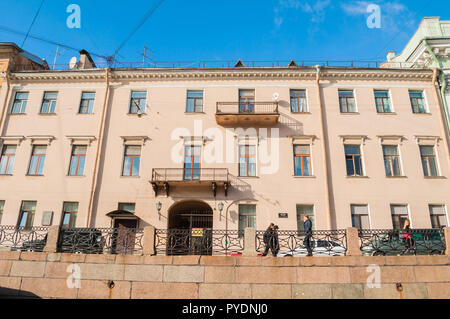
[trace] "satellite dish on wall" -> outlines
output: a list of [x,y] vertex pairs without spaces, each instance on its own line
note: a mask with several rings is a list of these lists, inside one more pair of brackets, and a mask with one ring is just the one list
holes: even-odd
[[77,66],[77,59],[74,55],[74,57],[72,57],[69,63],[69,68],[71,69],[75,69]]
[[279,93],[275,92],[272,96],[272,100],[275,101],[277,101],[279,97]]

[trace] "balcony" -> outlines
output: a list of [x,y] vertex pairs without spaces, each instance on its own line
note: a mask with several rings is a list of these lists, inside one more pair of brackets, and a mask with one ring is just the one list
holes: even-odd
[[168,197],[169,195],[170,186],[182,186],[195,187],[210,186],[215,198],[218,186],[223,186],[226,197],[230,185],[228,169],[224,168],[195,168],[191,169],[177,168],[156,168],[152,170],[152,178],[151,183],[156,197],[158,194],[158,190],[163,189]]
[[217,102],[216,107],[216,113],[215,115],[217,124],[228,127],[243,126],[257,126],[268,127],[276,125],[280,115],[278,111],[278,102]]

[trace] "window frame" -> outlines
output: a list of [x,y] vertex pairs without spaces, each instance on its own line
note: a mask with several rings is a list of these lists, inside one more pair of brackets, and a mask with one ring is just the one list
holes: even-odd
[[[47,154],[47,145],[39,144],[33,144],[32,146],[31,155],[27,172],[28,177],[29,176],[43,176],[44,174],[44,169],[45,161]],[[35,156],[34,152],[37,147],[45,147],[45,154],[36,154]],[[32,167],[33,159],[36,155],[37,159],[35,168],[34,173],[30,171]],[[39,168],[42,157],[43,157],[42,172],[39,174],[37,173]]]
[[[183,168],[183,180],[188,181],[193,181],[200,180],[201,176],[202,158],[202,146],[197,144],[186,144],[184,145]],[[194,160],[198,159],[199,168],[195,168],[196,161]],[[192,155],[187,156],[187,148],[190,148],[190,154]],[[199,153],[197,156],[195,153],[195,149],[197,148],[199,149]],[[187,169],[186,164],[190,163],[191,167]],[[189,178],[187,177],[186,172],[190,170]],[[186,158],[190,157],[190,162],[186,162]],[[198,174],[193,174],[198,170]]]
[[[297,232],[301,233],[304,232],[304,227],[303,229],[299,229],[301,228],[300,225],[303,227],[303,222],[304,224],[303,217],[305,215],[307,215],[311,221],[312,223],[312,228],[313,232],[316,228],[315,221],[315,205],[313,204],[296,204],[296,214],[297,228]],[[299,207],[311,207],[311,214],[299,213]],[[312,220],[311,218],[312,216]]]
[[[360,228],[356,227],[353,223],[353,219],[356,215],[358,219],[358,221],[360,226],[362,226],[361,217],[362,216],[367,216],[367,217],[369,228],[366,229],[371,229],[372,227],[372,225],[370,215],[370,209],[368,204],[350,204],[351,219],[352,223],[352,227],[359,229],[357,230],[362,230],[367,228]],[[366,207],[366,214],[355,214],[354,211],[354,207],[356,207],[357,206],[362,206]]]
[[[87,146],[85,145],[72,145],[70,161],[69,166],[68,176],[84,176],[86,163],[87,150]],[[85,153],[80,155],[81,154],[74,154],[75,150],[78,147],[83,148],[85,149]],[[73,164],[74,157],[76,157],[76,166],[75,173],[71,175],[72,162]],[[80,162],[81,158],[84,158],[82,170],[82,174],[79,174]]]
[[[81,93],[79,109],[78,110],[78,114],[93,114],[94,112],[94,107],[96,95],[96,92],[94,91],[82,91]],[[89,111],[90,107],[89,106],[89,102],[87,108],[87,112],[81,112],[83,105],[83,101],[92,101],[92,105],[90,113]],[[86,93],[90,93],[94,94],[94,97],[92,98],[83,98],[83,95]]]
[[[309,177],[313,176],[312,167],[311,144],[293,144],[293,150],[294,170],[294,176],[301,177]],[[309,151],[309,154],[301,154],[297,155],[295,151],[296,147],[297,146],[307,146]],[[309,160],[309,175],[305,175],[304,164],[304,158],[308,158]],[[301,175],[297,175],[296,158],[300,156],[301,166]]]
[[[411,107],[413,115],[414,114],[428,114],[430,113],[426,97],[425,92],[423,89],[411,89],[413,90],[408,90],[408,93]],[[411,93],[418,93],[416,92],[420,92],[422,96],[420,99],[423,101],[424,111],[425,112],[420,112],[419,104],[417,104],[419,112],[415,112],[414,109],[413,99],[414,100],[419,100],[419,98],[415,97],[411,97]]]
[[[147,90],[131,90],[130,93],[129,105],[128,110],[128,114],[131,115],[141,115],[146,113],[147,107],[148,94]],[[144,100],[145,100],[144,106],[144,110],[141,110],[139,113],[139,107],[136,106],[137,110],[136,112],[132,112],[133,102],[134,99],[138,99],[139,101]],[[133,98],[133,93],[145,93],[145,98]],[[139,104],[140,106],[140,101]]]
[[[393,106],[391,92],[389,89],[375,89],[373,90],[374,94],[375,104],[377,114],[388,114],[395,113]],[[379,99],[383,99],[383,110],[380,112],[378,109],[377,99],[378,101]],[[387,92],[388,97],[377,97],[376,94],[378,92]],[[384,99],[387,99],[388,104],[389,108],[389,112],[385,111],[385,108]]]
[[[137,145],[124,145],[123,161],[122,166],[122,171],[121,176],[124,177],[139,177],[140,169],[141,165],[142,147],[143,146]],[[127,149],[130,147],[139,147],[139,155],[127,155]],[[129,175],[125,175],[125,167],[126,159],[127,157],[131,158],[130,173]],[[136,175],[133,175],[133,170],[135,157],[139,159],[139,167],[138,171]]]
[[[289,93],[290,101],[289,99],[290,105],[290,112],[295,114],[302,113],[309,113],[309,108],[307,95],[307,91],[306,89],[302,89],[292,88],[294,89],[289,89]],[[304,92],[304,96],[305,106],[306,110],[302,111],[300,109],[300,105],[301,97],[297,96],[293,97],[292,95],[293,90],[294,91],[299,91]],[[297,110],[299,111],[293,111],[292,104],[292,99],[294,98],[297,102]]]
[[[18,221],[16,227],[17,229],[22,230],[29,230],[33,227],[34,221],[34,216],[36,211],[37,201],[29,201],[23,200],[21,203]],[[26,204],[27,202],[32,203],[34,203],[34,209],[32,210],[25,210],[23,207],[25,202]],[[23,216],[24,213],[27,213],[26,222],[25,221],[25,226],[20,226]]]
[[[254,220],[255,228],[257,228],[257,219],[256,221],[257,215],[256,204],[249,204],[245,203],[247,204],[238,204],[238,233],[240,238],[244,235],[245,228],[248,228],[249,224],[250,217],[254,217]],[[254,212],[249,213],[241,211],[241,207],[245,207],[243,206],[253,206],[254,208]],[[244,227],[244,229],[241,229],[241,217],[245,217],[245,223],[246,227]]]
[[[6,176],[8,175],[12,175],[12,173],[14,165],[17,149],[17,145],[7,144],[3,144],[0,156],[0,163],[2,162],[4,157],[8,157],[7,158],[5,166],[5,170],[4,172],[0,171],[0,175]],[[6,149],[9,147],[14,147],[14,154],[6,154]],[[12,162],[11,167],[10,166],[11,171],[9,173],[8,171],[9,163]],[[1,165],[0,167],[1,169]]]
[[[186,107],[185,112],[190,114],[193,113],[203,113],[204,111],[204,90],[199,90],[187,89],[186,92]],[[191,92],[200,92],[202,93],[202,97],[201,98],[197,97],[189,97],[189,93]],[[201,110],[197,111],[199,110],[196,111],[196,104],[198,100],[201,100]],[[189,100],[193,100],[193,110],[191,111],[188,110]]]
[[[355,90],[353,89],[338,89],[338,95],[339,109],[341,114],[357,114],[358,112],[357,102],[356,97]],[[348,111],[348,100],[349,98],[353,99],[355,111]],[[342,92],[347,92],[350,91],[352,92],[352,97],[341,97],[340,94]],[[347,111],[343,111],[342,105],[341,102],[341,98],[345,98],[345,103],[346,109]]]
[[[420,162],[422,167],[422,171],[424,175],[424,177],[438,177],[442,176],[440,170],[437,153],[436,145],[431,145],[419,144],[419,148]],[[436,171],[436,175],[426,174],[423,163],[424,157],[426,158],[426,165],[428,173],[430,173],[431,172],[430,167],[430,163],[429,159],[430,157],[434,159],[434,162]],[[433,155],[422,155],[422,147],[431,147],[433,151]]]
[[[400,177],[404,176],[402,164],[401,160],[401,156],[399,148],[399,145],[391,144],[383,144],[382,147],[383,160],[385,171],[386,178],[387,177]],[[385,150],[384,152],[385,147],[395,147],[397,152],[397,155],[385,155]],[[394,165],[393,158],[397,157],[395,158],[397,158],[399,174],[397,175],[394,174]],[[386,156],[388,159],[391,171],[391,175],[388,175],[388,173],[386,170]]]
[[[27,114],[25,113],[26,109],[27,104],[28,106],[29,95],[29,91],[16,91],[14,95],[14,97],[10,110],[9,114]],[[16,103],[16,101],[20,101],[20,105],[19,110],[18,112],[14,112],[14,106]],[[27,94],[27,98],[25,99],[18,99],[17,96],[18,94],[22,94],[20,93],[25,93]],[[23,103],[24,101],[26,102],[25,105],[25,107]]]
[[[346,167],[346,176],[351,177],[362,177],[366,176],[365,173],[364,165],[363,160],[363,154],[361,144],[344,144],[345,165]],[[358,146],[359,150],[360,164],[361,174],[356,174],[355,158],[354,157],[359,155],[357,154],[347,154],[346,149],[349,146]],[[348,156],[352,156],[353,170],[355,174],[351,175],[349,173],[347,165]]]
[[[255,89],[238,89],[238,102],[239,110],[238,108],[239,113],[247,114],[248,113],[252,114],[255,113],[255,105],[256,93]],[[241,97],[241,92],[243,91],[252,91],[253,95],[250,97],[242,97],[242,100]]]
[[4,200],[0,200],[0,226],[2,222],[2,220],[3,214],[6,201]]
[[[63,204],[62,213],[62,217],[60,225],[61,228],[74,228],[76,224],[77,215],[79,207],[79,202],[68,202],[64,201]],[[75,203],[77,204],[77,210],[75,211],[73,211],[65,209],[65,204],[72,204]],[[65,226],[64,222],[66,214],[69,214],[69,222],[67,225],[69,226]]]
[[[41,115],[52,114],[56,114],[56,110],[59,93],[59,91],[44,91],[44,92],[39,113]],[[56,98],[52,99],[45,98],[47,93],[54,93],[56,94]],[[43,112],[44,103],[47,101],[48,101],[48,108],[47,112]],[[52,109],[51,105],[54,100],[54,107],[53,112],[51,111]]]
[[[436,228],[447,227],[448,227],[449,223],[448,213],[447,209],[447,205],[443,204],[430,204],[428,205],[429,209],[430,219],[432,229],[433,228],[435,228],[434,225],[433,224],[433,220],[432,216],[443,216],[445,219],[446,223],[445,225],[441,225],[441,224],[438,217],[437,219],[439,226],[437,227]],[[443,214],[434,214],[433,215],[431,207],[441,206],[442,208],[443,206]]]
[[[238,144],[238,176],[241,177],[256,177],[258,176],[257,171],[257,145],[251,144]],[[254,155],[250,154],[244,154],[245,161],[246,169],[246,175],[241,175],[241,147],[254,147]],[[250,157],[254,158],[254,164],[255,166],[254,171],[254,175],[249,175],[249,159]]]
[[[413,223],[413,222],[410,217],[410,212],[409,205],[407,204],[403,204],[399,203],[401,204],[390,204],[390,212],[392,224],[392,229],[395,230],[400,230],[403,228],[402,217],[400,216],[406,216],[407,220],[408,218],[410,222],[410,227],[412,227]],[[401,206],[406,208],[406,214],[393,214],[393,209],[391,209],[395,206]],[[398,219],[399,225],[399,229],[396,229],[394,223],[394,216],[399,216]]]

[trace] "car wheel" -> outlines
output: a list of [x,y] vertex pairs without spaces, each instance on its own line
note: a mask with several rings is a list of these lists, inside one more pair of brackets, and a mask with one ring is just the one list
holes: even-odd
[[437,250],[433,250],[431,253],[431,255],[440,255],[443,253],[441,251]]

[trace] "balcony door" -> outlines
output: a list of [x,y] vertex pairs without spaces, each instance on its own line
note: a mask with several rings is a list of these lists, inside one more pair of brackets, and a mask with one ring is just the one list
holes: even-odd
[[255,111],[255,94],[254,90],[239,90],[239,113],[254,113]]
[[195,145],[185,145],[184,168],[184,180],[200,180],[201,155],[201,146]]

